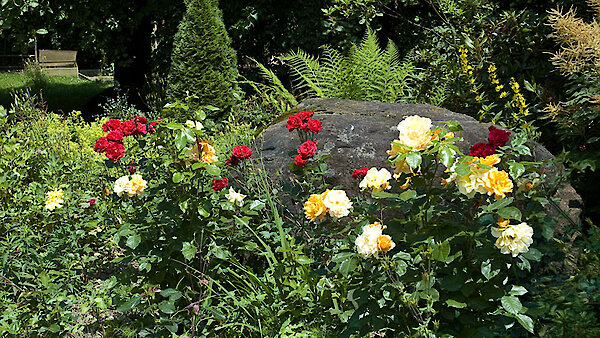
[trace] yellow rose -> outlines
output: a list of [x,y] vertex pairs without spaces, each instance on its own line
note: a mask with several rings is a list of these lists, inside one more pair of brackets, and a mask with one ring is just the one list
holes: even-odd
[[201,142],[200,144],[202,148],[202,154],[201,161],[207,163],[213,163],[218,161],[218,159],[216,155],[214,147],[207,142]]
[[491,166],[492,166],[499,163],[501,161],[500,160],[499,156],[494,154],[495,155],[490,155],[484,158],[476,157],[475,156],[474,161],[479,161],[479,163],[484,165]]
[[312,194],[309,198],[304,204],[305,217],[313,222],[317,217],[323,219],[324,215],[326,214],[327,210],[323,202],[324,198],[328,191],[324,192],[326,193],[320,194]]
[[45,206],[47,210],[52,211],[56,208],[60,208],[64,205],[61,204],[64,203],[64,198],[63,191],[61,190],[55,190],[47,193],[46,197]]
[[406,118],[398,124],[397,128],[400,133],[399,136],[399,143],[403,144],[417,151],[426,149],[431,142],[437,135],[432,135],[430,132],[432,125],[431,119],[414,115]]
[[513,184],[508,175],[505,171],[500,171],[496,168],[491,168],[487,173],[483,175],[483,181],[488,194],[489,195],[494,194],[496,199],[504,198],[506,193],[512,192]]
[[379,250],[383,252],[387,252],[391,250],[395,247],[395,243],[394,243],[389,235],[382,235],[378,237],[377,242]]
[[385,190],[390,188],[389,182],[388,182],[391,178],[391,173],[387,169],[383,168],[380,171],[376,168],[372,168],[367,171],[367,173],[358,186],[362,189],[370,189],[374,192]]
[[147,188],[147,182],[143,179],[141,175],[134,174],[136,175],[132,175],[132,177],[130,181],[125,185],[124,190],[129,196],[140,195],[144,192],[145,188]]

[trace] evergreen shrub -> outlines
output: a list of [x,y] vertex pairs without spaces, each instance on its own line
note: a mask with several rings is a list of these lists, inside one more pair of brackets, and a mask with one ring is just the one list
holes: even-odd
[[171,101],[177,101],[186,102],[192,107],[210,104],[219,107],[223,111],[232,106],[234,99],[234,93],[238,91],[237,80],[238,75],[236,54],[230,45],[230,39],[221,18],[221,13],[216,4],[209,0],[193,0],[188,3],[187,10],[180,24],[175,39],[168,79],[168,96]]

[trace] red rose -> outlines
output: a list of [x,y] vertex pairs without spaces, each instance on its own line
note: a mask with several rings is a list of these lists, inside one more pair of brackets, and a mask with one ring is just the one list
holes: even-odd
[[505,146],[507,143],[509,139],[510,133],[492,126],[488,127],[489,132],[488,139],[489,140],[489,144],[495,147]]
[[117,161],[124,156],[124,147],[122,143],[114,142],[109,142],[109,144],[106,149],[106,157],[113,161]]
[[148,133],[147,132],[146,125],[144,124],[138,123],[136,129],[136,134],[140,134],[144,135]]
[[220,179],[212,179],[212,186],[214,191],[218,191],[226,187],[228,184],[227,178],[224,178]]
[[108,140],[106,136],[104,137],[100,137],[97,141],[94,147],[94,149],[95,151],[100,153],[105,151],[110,142]]
[[96,199],[94,198],[90,198],[89,202],[90,206],[92,206],[96,203]]
[[154,121],[150,123],[148,128],[148,132],[150,133],[154,133],[156,130],[158,123],[157,121]]
[[290,132],[296,129],[297,129],[301,128],[302,122],[300,118],[296,115],[294,115],[289,117],[287,122],[286,125],[287,128]]
[[303,123],[307,123],[312,117],[314,113],[315,112],[309,111],[302,111],[296,114],[296,115],[302,122]]
[[114,131],[110,131],[106,136],[106,137],[109,141],[118,142],[122,142],[123,140],[123,132],[120,130],[112,130]]
[[135,121],[131,120],[127,120],[122,123],[121,128],[122,131],[125,136],[131,135],[135,133],[137,131],[137,127]]
[[134,118],[135,122],[145,124],[149,123],[148,122],[147,118],[141,116],[137,116]]
[[295,156],[294,161],[295,164],[302,167],[305,167],[306,163],[308,160],[308,158],[304,158],[300,155],[296,155],[298,156]]
[[234,147],[231,155],[240,159],[248,159],[253,154],[252,150],[248,147],[244,145]]
[[308,121],[306,129],[316,134],[317,133],[322,129],[322,121],[312,119]]
[[107,132],[120,129],[121,127],[121,121],[117,119],[110,119],[104,124],[103,124],[102,128],[104,132]]
[[483,143],[478,143],[472,146],[471,145],[469,156],[484,157],[495,154],[495,147],[489,144],[485,143],[481,142]]
[[353,170],[352,177],[355,179],[361,179],[365,177],[367,173],[370,168],[366,167],[362,168]]
[[300,156],[305,159],[307,159],[315,155],[316,150],[316,146],[317,142],[315,141],[309,140],[300,145],[297,151]]

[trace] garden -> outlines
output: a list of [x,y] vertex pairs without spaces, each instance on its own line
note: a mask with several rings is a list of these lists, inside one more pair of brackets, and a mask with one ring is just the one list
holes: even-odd
[[[600,1],[396,0],[223,1],[201,0],[170,0],[82,2],[38,0],[0,0],[1,57],[20,57],[22,62],[0,74],[0,336],[14,337],[600,337],[600,204],[597,197],[600,185]],[[74,76],[54,76],[41,51],[78,51]]]

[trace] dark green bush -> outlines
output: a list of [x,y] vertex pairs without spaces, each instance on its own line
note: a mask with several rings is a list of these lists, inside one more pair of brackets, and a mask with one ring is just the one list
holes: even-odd
[[171,100],[186,102],[192,107],[209,104],[219,107],[223,111],[232,106],[234,99],[234,93],[238,91],[237,81],[238,73],[236,67],[237,62],[235,52],[230,46],[230,41],[221,18],[221,12],[210,0],[191,0],[188,5],[187,11],[182,20],[175,38],[169,80],[168,94]]

